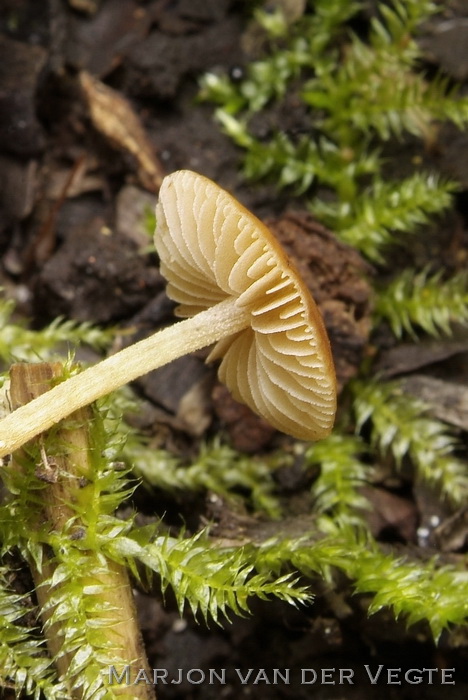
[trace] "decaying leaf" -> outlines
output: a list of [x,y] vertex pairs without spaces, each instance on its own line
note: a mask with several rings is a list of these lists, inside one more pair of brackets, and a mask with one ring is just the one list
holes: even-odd
[[421,399],[431,406],[431,413],[437,418],[464,430],[468,430],[468,387],[461,384],[432,377],[420,374],[415,374],[403,379],[403,386],[407,392]]
[[83,70],[80,74],[80,83],[90,114],[91,119],[96,129],[114,145],[130,153],[136,160],[138,164],[138,176],[144,187],[153,192],[158,192],[163,176],[163,169],[155,153],[152,145],[139,118],[128,101],[117,92]]
[[91,15],[96,13],[99,7],[99,0],[68,0],[70,6],[74,9]]
[[435,531],[436,542],[443,552],[462,551],[468,541],[468,505],[460,509],[449,518],[446,519]]
[[374,365],[374,370],[383,378],[388,379],[417,370],[435,363],[444,361],[453,356],[468,351],[468,340],[443,339],[427,340],[414,343],[403,343],[381,352],[378,360]]

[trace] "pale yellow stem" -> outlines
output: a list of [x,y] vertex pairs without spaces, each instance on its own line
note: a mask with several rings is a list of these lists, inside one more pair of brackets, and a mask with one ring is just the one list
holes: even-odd
[[232,297],[213,307],[163,330],[122,350],[60,384],[15,411],[0,421],[0,457],[12,452],[39,434],[80,408],[89,404],[141,376],[170,362],[179,357],[212,344],[222,338],[246,328],[250,323],[250,314],[237,306]]

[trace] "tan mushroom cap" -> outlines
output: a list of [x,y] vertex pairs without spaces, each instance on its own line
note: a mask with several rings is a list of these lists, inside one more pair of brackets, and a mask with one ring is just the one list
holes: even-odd
[[207,360],[221,359],[219,378],[230,390],[234,397],[268,420],[274,427],[299,439],[315,440],[326,436],[332,428],[336,409],[336,380],[329,342],[319,311],[308,290],[277,241],[265,225],[246,209],[227,192],[205,177],[190,171],[182,170],[166,176],[161,187],[156,212],[157,221],[155,241],[163,274],[168,281],[167,294],[180,305],[177,310],[178,315],[188,317],[230,298],[235,300],[235,306],[250,313],[251,326],[218,341]]

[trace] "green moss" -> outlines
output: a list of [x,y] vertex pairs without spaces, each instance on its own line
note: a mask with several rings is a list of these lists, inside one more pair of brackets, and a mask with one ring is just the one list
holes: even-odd
[[396,382],[376,382],[368,379],[367,381],[354,382],[351,387],[354,395],[354,408],[357,431],[370,424],[370,442],[380,455],[391,454],[397,467],[401,466],[403,459],[409,457],[419,479],[438,489],[441,495],[457,505],[462,505],[468,497],[468,477],[466,461],[456,457],[455,452],[459,444],[455,436],[444,423],[429,416],[430,406],[402,392]]
[[373,614],[384,608],[391,608],[396,618],[402,617],[408,625],[423,621],[428,623],[435,639],[439,639],[441,632],[451,626],[463,623],[468,615],[468,579],[463,563],[458,566],[438,565],[434,559],[424,565],[401,556],[383,553],[372,538],[366,533],[330,519],[322,519],[321,524],[326,536],[318,542],[305,534],[302,539],[277,541],[271,540],[256,549],[256,567],[279,572],[286,565],[292,565],[309,577],[319,575],[333,583],[333,570],[340,570],[348,576],[356,592],[373,594],[368,613]]
[[371,467],[363,461],[363,457],[367,450],[365,443],[357,436],[344,435],[336,432],[328,438],[309,447],[305,455],[305,462],[308,467],[320,466],[320,473],[313,483],[312,492],[314,500],[314,510],[320,514],[327,514],[339,519],[344,519],[359,526],[363,526],[363,517],[369,505],[359,490],[368,483]]
[[272,518],[277,518],[280,514],[280,505],[275,493],[276,488],[273,476],[273,467],[267,458],[251,457],[238,452],[216,439],[212,444],[202,446],[198,456],[187,464],[164,450],[149,449],[136,440],[123,451],[127,462],[132,465],[135,473],[143,478],[145,483],[172,493],[209,491],[228,499],[239,500],[241,492],[244,502],[258,512],[262,512]]
[[[132,496],[135,484],[126,468],[114,459],[124,453],[120,425],[110,432],[108,427],[114,423],[115,407],[95,409],[92,420],[86,424],[89,435],[86,476],[78,480],[78,474],[60,475],[71,487],[59,490],[68,514],[65,523],[53,525],[46,519],[49,483],[38,468],[45,453],[49,462],[60,458],[68,448],[54,430],[40,440],[26,446],[13,464],[4,464],[2,478],[8,495],[0,510],[0,538],[3,567],[0,571],[0,670],[0,685],[13,684],[17,691],[24,689],[28,694],[56,699],[69,696],[69,688],[80,688],[83,700],[99,697],[111,700],[118,695],[105,685],[106,671],[118,656],[113,638],[109,636],[112,617],[112,603],[106,603],[115,565],[127,567],[139,580],[158,579],[162,592],[171,586],[181,613],[187,608],[196,616],[221,623],[230,613],[245,614],[249,609],[249,599],[275,597],[293,604],[310,600],[311,595],[292,573],[275,576],[268,572],[256,570],[254,558],[242,548],[220,548],[204,531],[188,537],[184,531],[170,537],[162,523],[137,527],[133,518],[119,519],[114,512]],[[233,485],[251,489],[253,500],[275,515],[277,505],[267,488],[261,486],[252,461],[218,445],[201,453],[199,464],[188,468],[188,478],[183,479],[181,467],[177,467],[181,482],[177,487],[195,490],[215,486],[230,494]],[[14,592],[9,583],[15,576],[6,563],[15,552],[38,573],[44,572],[40,586],[50,591],[41,604],[30,605],[29,611],[37,619],[46,614],[45,630],[54,627],[54,637],[62,639],[57,658],[48,654],[40,629],[30,629],[21,621],[27,609],[23,605],[23,598]],[[132,433],[134,459],[141,464],[143,447]],[[54,661],[64,656],[68,659],[65,674],[59,677]],[[151,454],[152,463],[159,459],[161,469],[168,465],[161,453]],[[164,486],[176,486],[175,482],[165,479]],[[60,508],[63,502],[54,502],[55,509]]]
[[[96,413],[92,428],[94,474],[73,502],[74,516],[61,532],[30,525],[43,500],[44,484],[35,472],[40,455],[30,453],[20,473],[2,472],[9,496],[0,509],[2,568],[0,572],[0,683],[35,697],[62,698],[66,693],[46,652],[41,628],[31,629],[24,620],[26,612],[39,619],[38,607],[13,591],[12,551],[41,568],[46,547],[56,565],[50,582],[58,587],[54,619],[66,630],[64,650],[73,655],[68,681],[80,676],[85,698],[106,697],[99,683],[109,652],[97,607],[100,585],[89,582],[96,560],[126,565],[141,580],[157,579],[163,592],[171,587],[180,610],[189,609],[199,617],[221,621],[230,614],[247,614],[250,598],[274,596],[293,604],[310,602],[317,575],[333,586],[336,570],[345,573],[353,590],[371,595],[369,614],[387,607],[410,623],[427,620],[436,640],[444,629],[467,621],[468,581],[464,570],[434,560],[422,562],[383,552],[366,527],[366,503],[360,488],[374,479],[374,465],[384,458],[390,468],[413,467],[414,478],[426,482],[455,507],[467,500],[466,462],[457,456],[458,438],[444,424],[430,417],[429,407],[403,394],[398,384],[377,382],[367,362],[360,379],[348,386],[335,435],[318,444],[264,458],[243,456],[218,440],[202,448],[198,456],[186,464],[165,451],[153,450],[120,419],[126,407],[120,393]],[[421,55],[415,39],[418,25],[437,9],[435,3],[418,0],[379,6],[379,18],[371,21],[365,41],[350,30],[348,21],[359,13],[363,3],[334,0],[315,0],[302,18],[290,26],[278,12],[273,16],[256,13],[268,35],[265,56],[246,67],[246,78],[239,83],[211,74],[203,78],[203,96],[219,104],[215,117],[244,153],[245,174],[250,178],[269,178],[279,187],[302,193],[317,216],[347,242],[384,268],[387,249],[394,244],[410,247],[414,232],[449,207],[456,185],[417,169],[402,180],[388,180],[381,152],[390,140],[410,134],[424,143],[433,140],[436,121],[447,119],[462,127],[468,119],[468,102],[440,76],[430,83],[417,69]],[[117,518],[114,511],[130,499],[135,484],[130,468],[150,487],[173,493],[212,491],[228,499],[244,499],[245,505],[268,519],[282,517],[273,471],[276,465],[289,465],[294,457],[312,482],[313,528],[297,537],[283,537],[279,520],[276,538],[227,547],[205,531],[194,534],[168,532],[163,523],[139,527],[134,520]],[[408,269],[383,286],[376,284],[374,327],[387,322],[397,337],[449,334],[452,321],[467,322],[466,276]],[[106,346],[111,336],[88,325],[59,321],[37,333],[12,320],[13,303],[0,300],[0,355],[5,362],[55,356],[57,344]],[[273,128],[270,139],[260,141],[251,127],[253,115],[292,94],[305,105],[309,129],[299,138]],[[69,537],[75,521],[84,523],[85,537]]]
[[[366,3],[308,2],[305,14],[283,33],[280,17],[259,19],[269,35],[262,58],[246,65],[244,79],[236,83],[224,76],[209,74],[202,79],[201,97],[216,103],[215,119],[239,148],[247,179],[266,179],[280,189],[289,188],[292,197],[299,193],[316,217],[347,243],[379,266],[384,275],[376,275],[374,329],[386,322],[397,336],[450,335],[453,322],[467,323],[468,298],[465,273],[448,277],[444,270],[408,269],[393,276],[385,267],[391,245],[410,249],[414,234],[447,210],[459,185],[421,168],[424,150],[435,142],[439,123],[447,120],[464,129],[468,120],[468,99],[441,74],[430,79],[419,69],[423,58],[417,39],[419,25],[441,9],[437,3],[422,1],[379,3],[367,27],[360,12]],[[467,462],[458,456],[460,444],[448,426],[430,416],[430,406],[403,393],[397,383],[377,382],[368,359],[359,379],[346,390],[339,426],[332,437],[305,450],[304,467],[320,471],[311,486],[318,527],[327,536],[319,542],[316,531],[303,539],[267,542],[257,550],[257,565],[277,572],[290,565],[307,575],[320,575],[332,581],[334,568],[346,572],[357,590],[374,594],[369,613],[388,606],[411,623],[427,619],[436,639],[449,624],[466,621],[466,576],[457,569],[438,565],[437,558],[428,563],[410,562],[382,552],[365,527],[366,504],[360,486],[373,480],[373,466],[383,459],[396,470],[412,468],[414,479],[427,483],[454,507],[467,501]],[[399,170],[392,161],[393,144],[410,138],[422,154],[405,166],[405,178],[389,178],[387,172]],[[302,105],[300,135],[283,132],[275,119],[289,99]],[[260,138],[257,134],[260,115],[269,130]],[[351,30],[351,17],[360,34]]]
[[405,270],[391,281],[389,285],[378,291],[375,308],[377,325],[382,320],[388,321],[396,337],[401,337],[405,333],[416,339],[421,332],[434,336],[450,335],[453,323],[466,324],[468,320],[468,274],[463,272],[445,280],[442,270],[432,274],[426,269],[420,272]]
[[[382,252],[390,243],[399,241],[395,232],[411,233],[431,216],[449,207],[454,183],[442,182],[429,172],[416,172],[405,180],[390,183],[383,173],[385,163],[380,154],[385,143],[411,135],[431,144],[439,121],[450,120],[461,128],[468,122],[468,99],[458,95],[456,88],[449,88],[447,80],[440,76],[429,82],[416,68],[423,57],[416,41],[417,26],[437,10],[436,3],[413,0],[405,3],[379,4],[377,17],[372,20],[365,42],[346,26],[346,21],[357,14],[364,3],[310,2],[310,10],[296,22],[286,38],[273,36],[265,58],[247,65],[245,80],[232,82],[225,76],[209,74],[202,79],[201,97],[217,103],[216,117],[225,131],[243,151],[245,175],[250,179],[267,178],[279,187],[294,187],[297,192],[310,193],[311,210],[344,239],[373,260],[383,261]],[[274,116],[264,116],[272,131],[268,138],[258,139],[251,128],[252,116],[275,101],[286,99],[288,95],[308,108],[299,139],[274,127]],[[327,197],[313,195],[312,188],[329,189]]]
[[86,344],[96,349],[103,349],[109,346],[115,334],[115,330],[111,329],[103,330],[87,322],[78,323],[73,321],[58,318],[41,330],[33,331],[27,328],[25,322],[14,319],[15,303],[0,294],[0,357],[5,363],[49,360],[53,357],[63,356],[63,348],[61,354],[57,346],[63,344],[72,349],[81,344]]

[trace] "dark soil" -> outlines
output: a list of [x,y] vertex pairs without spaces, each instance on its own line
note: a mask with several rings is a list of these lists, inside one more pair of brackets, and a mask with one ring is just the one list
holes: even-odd
[[[396,346],[385,333],[370,342],[371,287],[363,279],[376,273],[354,252],[338,242],[287,192],[280,195],[270,185],[247,186],[240,175],[240,154],[214,123],[211,106],[197,102],[198,76],[206,70],[234,70],[250,58],[243,50],[249,2],[228,0],[2,0],[0,14],[0,282],[36,328],[58,316],[134,329],[138,338],[172,320],[173,305],[167,298],[154,254],[143,252],[149,243],[144,224],[147,210],[153,208],[162,176],[183,167],[203,173],[231,191],[256,214],[267,221],[301,269],[321,309],[332,341],[340,388],[353,376],[364,357],[378,354],[378,368],[387,377],[406,374],[416,395],[438,395],[445,415],[452,409],[452,424],[467,431],[467,340]],[[176,679],[183,668],[183,682],[159,685],[159,698],[307,698],[371,700],[375,698],[466,698],[468,690],[468,643],[463,633],[445,634],[436,648],[424,624],[408,629],[386,611],[367,618],[365,595],[350,596],[349,583],[342,579],[333,587],[316,580],[314,605],[300,610],[277,602],[252,602],[252,616],[209,629],[188,617],[181,620],[169,595],[163,607],[160,594],[139,592],[137,600],[151,667],[168,671],[167,679]],[[139,380],[135,389],[150,402],[139,426],[151,433],[156,444],[190,456],[200,442],[219,433],[236,448],[254,454],[289,442],[228,396],[200,352]],[[468,259],[468,136],[446,126],[441,131],[436,160],[442,171],[456,177],[464,188],[457,197],[457,207],[439,228],[431,251],[416,237],[414,256],[420,264],[435,254],[450,269],[462,269]],[[416,530],[434,510],[428,495],[397,488],[375,488],[369,496],[374,505],[372,529],[386,541],[418,556]],[[136,495],[136,505],[149,517],[165,514],[194,530],[209,519],[217,523],[220,536],[259,527],[257,519],[211,497],[173,502],[160,493],[152,500],[144,490]],[[468,4],[459,0],[450,4],[450,25],[434,22],[424,34],[423,43],[429,65],[440,65],[455,79],[467,82]],[[432,683],[387,678],[387,669],[456,669],[455,684],[441,686],[439,672]],[[291,502],[291,517],[306,487],[293,467],[278,473],[278,488]],[[460,516],[457,524],[428,553],[444,550],[446,558],[466,547],[466,517]],[[283,117],[285,130],[300,125],[301,115],[286,103]],[[371,684],[364,665],[373,674],[384,665],[378,684]],[[341,677],[338,669],[353,669],[353,685]],[[210,669],[226,674],[226,684],[209,676]],[[454,391],[433,383],[442,377],[452,383]],[[253,668],[249,681],[243,685],[236,669],[244,676]],[[200,669],[207,675],[203,683],[200,671],[187,678],[189,669]],[[409,153],[412,143],[395,146]],[[429,367],[422,379],[412,374]],[[322,678],[322,669],[336,669]],[[289,684],[283,679],[290,668]]]

